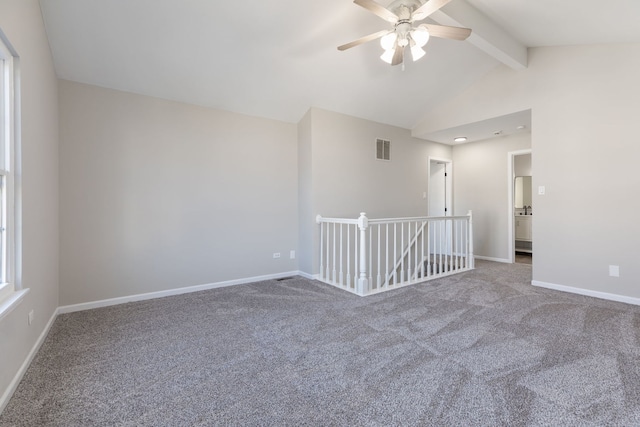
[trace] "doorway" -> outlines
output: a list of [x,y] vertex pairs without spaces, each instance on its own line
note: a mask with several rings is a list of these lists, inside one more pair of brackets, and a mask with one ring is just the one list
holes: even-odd
[[[444,217],[453,215],[452,200],[452,163],[450,159],[429,158],[428,171],[429,180],[428,187],[428,204],[427,209],[429,217]],[[450,240],[450,236],[452,232],[451,223],[447,221],[445,227],[444,235],[445,247],[441,248],[445,254],[451,254]],[[436,233],[431,233],[431,225],[436,226],[435,222],[429,225],[428,236],[429,234],[429,247],[436,248]]]
[[509,262],[532,264],[533,252],[532,226],[533,222],[533,210],[531,198],[532,192],[532,184],[531,149],[508,152],[508,155],[508,223],[508,244]]
[[452,164],[451,160],[434,158],[429,158],[429,170],[428,201],[427,212],[428,216],[451,216],[453,212],[452,207]]

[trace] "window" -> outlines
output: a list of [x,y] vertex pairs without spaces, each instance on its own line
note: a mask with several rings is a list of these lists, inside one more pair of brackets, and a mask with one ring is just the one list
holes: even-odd
[[19,233],[16,229],[16,200],[15,195],[17,136],[18,113],[17,108],[18,90],[16,73],[18,57],[0,29],[0,317],[10,311],[26,292],[26,290],[20,290],[16,283],[17,274],[16,251],[16,244]]

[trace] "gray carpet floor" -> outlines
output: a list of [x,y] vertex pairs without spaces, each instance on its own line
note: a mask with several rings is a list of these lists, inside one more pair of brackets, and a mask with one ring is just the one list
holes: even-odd
[[640,307],[632,306],[531,287],[531,265],[478,262],[476,270],[374,296],[360,298],[321,283],[300,278],[243,285],[68,314],[59,316],[0,419],[1,426],[81,426],[284,425],[389,426],[393,425],[494,426],[561,426],[640,425]]

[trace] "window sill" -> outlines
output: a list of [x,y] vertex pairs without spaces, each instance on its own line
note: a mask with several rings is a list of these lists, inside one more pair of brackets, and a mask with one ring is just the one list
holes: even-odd
[[0,302],[0,320],[2,320],[4,316],[8,315],[15,307],[17,307],[20,302],[29,291],[28,288],[13,292],[1,301]]

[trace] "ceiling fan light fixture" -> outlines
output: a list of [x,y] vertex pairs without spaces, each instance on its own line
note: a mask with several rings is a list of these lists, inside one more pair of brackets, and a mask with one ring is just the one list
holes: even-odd
[[418,60],[424,56],[426,52],[419,45],[415,44],[411,47],[411,52],[412,58],[414,62]]
[[418,47],[422,47],[426,45],[428,41],[430,36],[428,31],[424,26],[420,26],[410,31],[411,37]]
[[393,63],[392,62],[395,51],[395,49],[391,48],[386,50],[385,51],[380,57],[383,61],[389,64]]
[[404,61],[405,47],[410,47],[414,62],[425,55],[423,48],[431,36],[441,38],[456,40],[466,40],[471,33],[472,29],[433,24],[426,24],[416,25],[417,21],[425,19],[453,0],[395,0],[387,7],[381,5],[375,0],[352,0],[358,5],[364,8],[393,25],[392,29],[381,30],[337,47],[340,52],[368,42],[379,39],[384,52],[379,58],[391,65],[397,65],[401,64],[404,70]]
[[394,48],[397,38],[397,33],[394,31],[387,34],[380,39],[380,43],[382,48],[386,51]]

